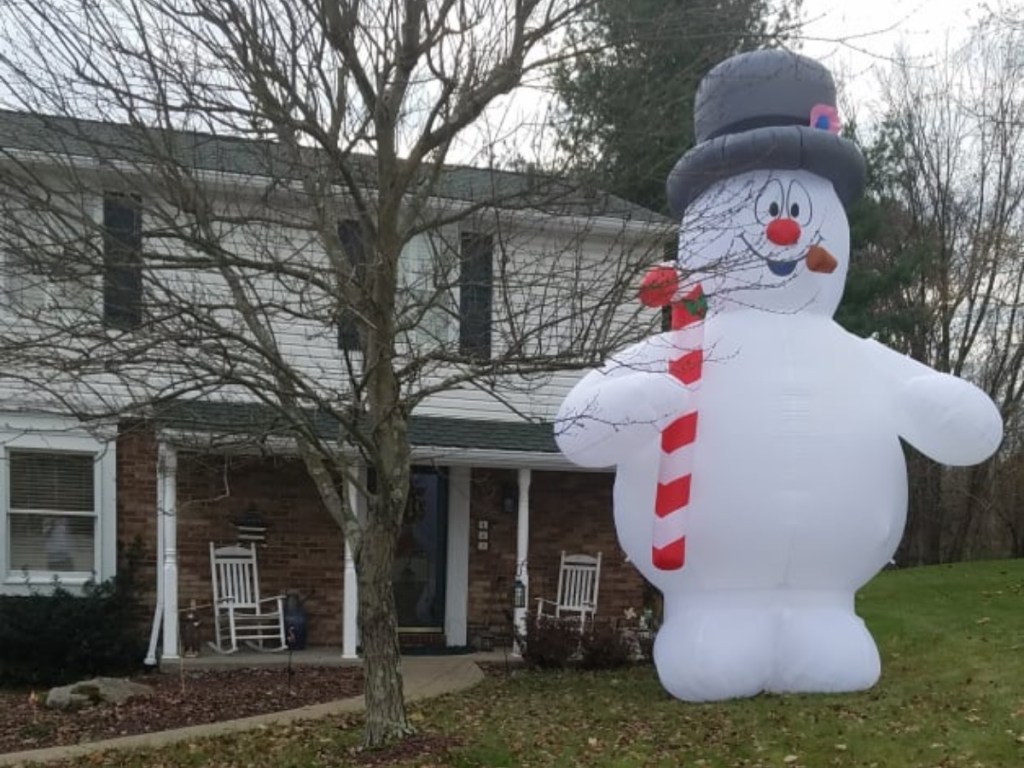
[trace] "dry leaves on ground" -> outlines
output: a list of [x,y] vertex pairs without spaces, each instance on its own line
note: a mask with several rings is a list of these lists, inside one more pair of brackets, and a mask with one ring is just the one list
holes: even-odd
[[71,744],[221,721],[290,709],[360,695],[363,691],[362,667],[305,668],[243,669],[224,671],[195,671],[165,674],[153,673],[132,679],[153,687],[154,696],[133,699],[120,705],[102,705],[71,712],[49,710],[42,706],[46,691],[37,691],[38,703],[33,705],[30,691],[0,692],[0,753]]

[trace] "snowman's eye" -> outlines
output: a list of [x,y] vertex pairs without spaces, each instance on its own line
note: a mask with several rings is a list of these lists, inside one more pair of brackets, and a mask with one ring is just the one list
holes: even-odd
[[804,186],[797,179],[790,182],[787,194],[787,204],[790,217],[795,220],[802,226],[808,226],[812,218],[813,208],[809,194]]
[[755,205],[755,213],[757,221],[762,224],[766,224],[775,219],[784,211],[785,201],[785,191],[781,182],[777,179],[770,179],[762,188],[757,197]]

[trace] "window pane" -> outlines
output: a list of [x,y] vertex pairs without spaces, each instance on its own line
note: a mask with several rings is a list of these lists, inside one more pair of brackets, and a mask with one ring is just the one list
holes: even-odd
[[27,255],[22,251],[12,249],[5,253],[6,288],[8,301],[11,305],[26,313],[30,313],[42,309],[45,303],[44,278],[39,275]]
[[94,559],[95,545],[95,518],[91,517],[12,513],[9,517],[10,534],[8,559],[10,575],[16,577],[19,572],[30,571],[93,572],[95,565]]
[[408,340],[412,349],[418,352],[431,350],[439,346],[447,346],[457,335],[459,314],[453,293],[445,287],[448,277],[444,262],[444,254],[429,234],[420,234],[411,239],[402,251],[399,263],[399,278],[401,311],[407,315],[418,319],[416,326],[410,330]]
[[9,456],[10,497],[9,504],[11,511],[26,511],[30,510],[94,512],[94,457],[90,454],[52,453],[29,451],[10,451]]

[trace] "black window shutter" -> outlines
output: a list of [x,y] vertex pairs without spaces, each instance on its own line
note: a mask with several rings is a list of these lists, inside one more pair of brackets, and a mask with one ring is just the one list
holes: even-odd
[[[338,234],[343,250],[352,264],[357,280],[362,284],[365,278],[366,250],[362,234],[362,229],[358,221],[350,220],[342,220],[338,226]],[[338,348],[347,351],[357,351],[361,348],[356,315],[347,307],[342,307],[338,323]]]
[[142,221],[141,202],[139,197],[107,192],[104,196],[103,212],[104,254],[103,297],[104,301],[104,321],[107,326],[129,331],[140,326],[142,319]]
[[[662,249],[663,261],[674,263],[678,260],[678,234],[677,236],[664,242]],[[667,305],[661,309],[661,331],[671,331],[672,307]]]
[[459,283],[460,293],[460,353],[467,356],[486,359],[491,357],[491,340],[493,285],[492,265],[493,261],[493,236],[466,232],[461,234],[461,266]]
[[662,255],[663,261],[670,262],[675,262],[678,258],[678,234],[676,237],[666,240],[662,245]]

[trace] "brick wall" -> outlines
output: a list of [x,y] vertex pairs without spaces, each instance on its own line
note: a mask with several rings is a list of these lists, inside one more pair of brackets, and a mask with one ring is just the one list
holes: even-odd
[[627,607],[641,610],[645,581],[626,558],[617,541],[612,513],[612,495],[613,475],[609,473],[534,472],[531,485],[530,572],[530,589],[532,597],[554,598],[557,590],[560,553],[564,549],[569,553],[602,554],[597,616],[613,620],[620,618]]
[[[236,537],[232,519],[254,505],[268,525],[267,542],[258,550],[264,596],[295,590],[309,597],[305,605],[310,621],[310,645],[341,646],[343,583],[343,534],[327,513],[299,459],[204,455],[179,452],[178,503],[179,604],[184,609],[192,598],[201,605],[211,602],[209,542],[230,543]],[[603,553],[598,615],[615,620],[628,607],[642,608],[644,582],[617,546],[611,510],[612,474],[534,471],[531,488],[530,571],[531,611],[537,597],[555,597],[560,551]],[[502,511],[502,489],[517,486],[517,474],[513,470],[473,469],[471,483],[468,617],[472,641],[474,628],[506,629],[515,579],[517,514]],[[153,432],[140,424],[123,427],[118,439],[118,537],[121,550],[137,536],[142,546],[139,575],[149,621],[155,601],[156,530],[155,526],[157,449]],[[477,521],[488,520],[489,548],[484,552],[476,548]],[[201,613],[203,642],[212,638],[209,609]]]
[[117,440],[116,476],[117,480],[116,506],[117,512],[118,567],[124,568],[127,549],[137,541],[139,558],[136,576],[145,610],[139,622],[145,625],[143,631],[148,632],[155,604],[156,554],[156,491],[157,447],[153,431],[142,423],[129,423],[121,425]]
[[[563,549],[571,553],[603,554],[597,616],[614,620],[621,616],[626,607],[643,608],[644,580],[627,561],[617,542],[612,515],[612,474],[534,471],[529,495],[531,512],[529,545],[530,611],[535,610],[537,597],[554,598],[557,588],[560,553]],[[468,612],[471,632],[487,627],[500,632],[507,624],[506,610],[511,607],[511,589],[515,580],[517,514],[503,512],[501,508],[502,488],[517,486],[515,471],[474,469],[472,475],[470,510],[471,549],[469,559],[470,582]],[[479,520],[488,520],[489,548],[482,552],[475,546]]]
[[[267,524],[266,542],[258,546],[261,594],[266,597],[293,591],[307,597],[304,606],[309,618],[309,645],[341,646],[344,541],[341,530],[330,517],[304,467],[298,459],[179,454],[178,497],[179,603],[184,608],[192,598],[200,605],[211,601],[210,542],[220,545],[232,543],[237,535],[232,519],[254,506]],[[208,612],[204,616],[204,640],[212,638]]]
[[[512,606],[511,590],[515,581],[516,557],[516,512],[506,513],[502,511],[502,489],[507,486],[515,487],[517,482],[516,471],[510,471],[474,468],[471,473],[470,502],[470,535],[468,617],[470,644],[481,630],[506,631],[509,625],[506,613]],[[488,521],[488,550],[482,551],[477,548],[478,523],[482,520]]]
[[[343,535],[321,503],[317,492],[299,460],[278,458],[201,455],[178,452],[178,518],[179,605],[184,609],[193,598],[200,605],[211,603],[212,594],[208,543],[225,544],[236,540],[232,519],[254,504],[268,525],[267,540],[258,551],[262,595],[271,596],[293,590],[309,596],[304,606],[309,616],[309,644],[341,646],[343,574]],[[124,425],[118,439],[117,474],[117,496],[119,552],[138,536],[142,555],[138,574],[149,623],[155,603],[157,446],[153,432],[142,424]],[[202,642],[212,639],[212,615],[208,607],[200,612]]]

